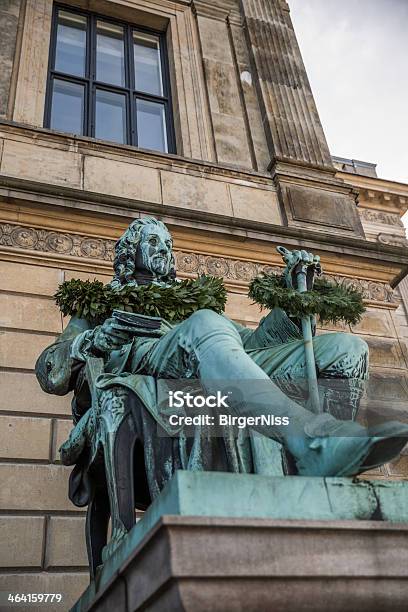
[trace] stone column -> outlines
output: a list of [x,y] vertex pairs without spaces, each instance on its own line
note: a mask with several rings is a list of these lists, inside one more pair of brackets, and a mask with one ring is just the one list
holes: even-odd
[[289,161],[299,161],[326,168],[332,168],[331,157],[316,107],[291,20],[287,3],[281,0],[242,0],[242,6],[248,33],[248,37],[258,78],[264,124],[270,144],[270,148],[274,159]]
[[281,204],[289,225],[299,225],[327,231],[328,225],[334,232],[364,235],[356,210],[356,194],[341,181],[336,179],[330,153],[317,110],[290,16],[288,3],[284,0],[240,0],[258,93],[264,127],[269,147],[271,161],[269,167],[275,179],[281,199]]

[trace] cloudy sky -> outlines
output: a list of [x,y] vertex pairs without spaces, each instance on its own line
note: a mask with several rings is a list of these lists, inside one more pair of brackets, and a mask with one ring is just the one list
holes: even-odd
[[295,28],[330,149],[333,155],[378,163],[377,172],[380,177],[408,183],[408,0],[288,0]]

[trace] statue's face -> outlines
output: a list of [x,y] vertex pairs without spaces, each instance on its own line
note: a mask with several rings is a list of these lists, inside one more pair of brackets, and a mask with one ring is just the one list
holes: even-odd
[[170,272],[172,261],[172,241],[171,236],[167,230],[159,226],[151,224],[143,227],[141,231],[137,259],[137,268],[142,268],[151,272],[156,276],[167,276]]

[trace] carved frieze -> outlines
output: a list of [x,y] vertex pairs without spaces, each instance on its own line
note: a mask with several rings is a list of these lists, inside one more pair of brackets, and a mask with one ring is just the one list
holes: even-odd
[[7,246],[17,248],[77,257],[84,257],[104,261],[113,261],[113,253],[115,241],[102,239],[83,235],[58,232],[18,225],[6,224],[0,224],[0,246]]
[[390,213],[382,211],[378,211],[370,209],[363,208],[359,208],[360,215],[363,220],[370,223],[391,225],[398,226],[402,227],[403,225],[398,214],[394,213]]
[[176,251],[175,254],[177,270],[181,273],[206,274],[223,277],[227,280],[244,282],[248,282],[253,278],[262,272],[274,272],[282,269],[277,266],[271,266],[258,263],[220,257]]
[[[101,262],[113,262],[115,241],[78,234],[60,232],[13,224],[3,223],[0,227],[0,246],[46,253],[92,259]],[[281,267],[267,265],[260,263],[223,257],[180,251],[175,251],[176,267],[180,274],[210,274],[222,277],[227,281],[241,283],[246,283],[262,272],[267,273],[280,271]],[[362,290],[366,299],[372,301],[394,303],[393,291],[389,284],[359,279],[352,279],[334,275],[324,275],[330,280],[357,286]]]
[[380,233],[377,237],[377,241],[382,244],[402,247],[400,246],[408,247],[408,242],[405,236],[398,235],[386,233]]
[[323,278],[346,285],[353,286],[361,290],[366,300],[377,302],[387,302],[391,304],[396,302],[393,290],[389,284],[366,280],[365,279],[347,278],[338,275],[324,274]]

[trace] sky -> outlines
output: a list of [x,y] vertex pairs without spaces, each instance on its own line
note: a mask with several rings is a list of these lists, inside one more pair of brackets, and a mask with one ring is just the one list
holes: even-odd
[[385,179],[408,183],[408,0],[288,0],[295,29],[330,150],[333,155],[376,163],[378,176]]

